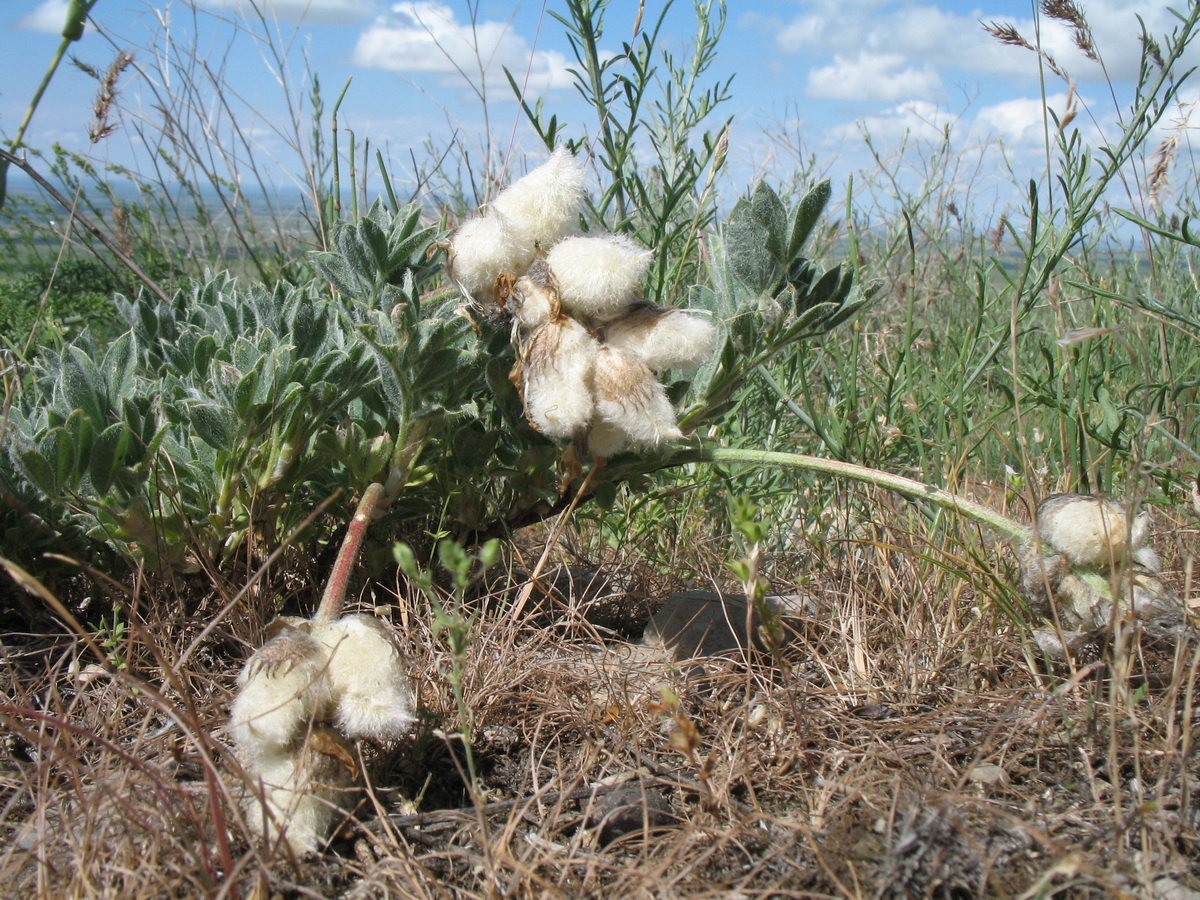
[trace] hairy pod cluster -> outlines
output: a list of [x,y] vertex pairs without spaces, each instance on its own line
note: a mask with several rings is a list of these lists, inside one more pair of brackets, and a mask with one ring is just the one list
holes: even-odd
[[245,770],[257,782],[248,803],[248,822],[256,831],[273,838],[281,833],[295,852],[314,852],[329,834],[349,796],[349,789],[358,774],[348,740],[360,739],[389,740],[403,735],[415,719],[412,689],[401,654],[381,622],[370,616],[352,615],[326,622],[282,617],[271,624],[271,637],[247,662],[238,678],[239,691],[231,707],[230,730]]
[[449,274],[475,310],[490,320],[510,320],[518,360],[511,377],[521,392],[528,421],[547,437],[586,445],[594,457],[605,458],[623,450],[652,448],[681,436],[673,409],[658,376],[665,371],[696,369],[711,355],[718,331],[708,318],[681,310],[661,307],[642,298],[642,284],[654,254],[624,235],[575,235],[584,198],[583,169],[564,147],[557,149],[548,161],[502,191],[482,213],[462,224],[447,247]]
[[1021,551],[1023,591],[1035,611],[1056,623],[1054,628],[1035,629],[1035,639],[1046,654],[1059,660],[1092,644],[1116,619],[1135,618],[1149,634],[1164,634],[1177,630],[1187,621],[1181,601],[1160,578],[1161,563],[1150,543],[1150,518],[1146,511],[1133,515],[1122,502],[1103,497],[1077,494],[1056,494],[1045,499],[1037,509],[1037,535],[1041,542],[1030,541]]

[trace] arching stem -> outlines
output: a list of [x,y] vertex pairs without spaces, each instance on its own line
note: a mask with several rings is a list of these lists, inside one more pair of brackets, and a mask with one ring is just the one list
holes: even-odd
[[313,622],[329,621],[339,616],[346,596],[349,581],[368,527],[383,494],[383,484],[373,482],[364,492],[350,523]]
[[706,448],[683,451],[672,458],[671,465],[709,462],[714,463],[797,469],[821,473],[874,485],[954,512],[991,529],[1007,539],[1024,542],[1032,534],[1028,527],[985,506],[940,488],[906,477],[851,463],[793,453],[727,448]]

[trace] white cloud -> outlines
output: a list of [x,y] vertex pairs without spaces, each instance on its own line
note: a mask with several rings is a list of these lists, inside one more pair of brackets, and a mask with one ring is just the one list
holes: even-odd
[[260,10],[266,17],[292,22],[304,22],[310,24],[346,24],[365,18],[376,9],[376,0],[198,0],[202,5],[254,15]]
[[23,17],[18,24],[19,29],[49,34],[61,34],[67,19],[68,0],[44,0],[34,10]]
[[847,59],[837,54],[832,64],[810,70],[806,91],[810,97],[850,100],[867,100],[883,102],[894,102],[915,98],[927,98],[940,93],[941,83],[938,74],[928,67],[917,68],[906,64],[906,58],[899,54],[885,53],[877,54],[862,50],[855,59]]
[[565,57],[556,51],[532,51],[523,37],[514,33],[508,22],[478,21],[474,24],[458,22],[452,7],[436,0],[394,3],[388,13],[376,19],[360,36],[354,52],[354,59],[359,65],[402,73],[428,73],[437,75],[440,86],[462,86],[465,81],[477,88],[484,84],[488,89],[509,90],[501,68],[507,67],[519,84],[524,83],[528,72],[528,90],[535,95],[572,84]]
[[[1046,123],[1045,107],[1040,97],[1022,97],[999,102],[980,109],[975,117],[976,128],[1002,140],[1010,146],[1044,144]],[[1047,97],[1047,105],[1062,116],[1067,100],[1065,92]]]
[[[1062,22],[1042,16],[1037,27],[1031,17],[1017,18],[989,9],[986,2],[968,10],[956,4],[901,2],[897,0],[858,0],[853,17],[847,16],[844,3],[834,0],[805,0],[803,12],[786,21],[760,15],[743,17],[740,24],[769,35],[782,54],[803,54],[812,61],[832,56],[844,61],[862,54],[897,57],[891,68],[916,72],[957,70],[963,80],[984,80],[997,75],[1031,84],[1038,76],[1037,58],[1027,50],[1002,44],[983,29],[993,22],[1012,25],[1029,43],[1037,43],[1080,83],[1102,81],[1106,76],[1118,81],[1136,78],[1140,57],[1139,16],[1159,42],[1178,23],[1163,0],[1090,0],[1083,4],[1094,42],[1105,63],[1104,69],[1084,56],[1075,43],[1071,29]],[[1200,64],[1200,46],[1196,46],[1184,62],[1189,65]],[[824,74],[831,80],[839,76],[835,68]]]
[[952,128],[956,121],[955,117],[934,103],[922,100],[916,100],[898,104],[879,115],[864,117],[852,125],[847,125],[833,132],[840,139],[849,139],[864,133],[882,145],[897,144],[911,140],[926,141],[939,141],[943,139],[947,128]]

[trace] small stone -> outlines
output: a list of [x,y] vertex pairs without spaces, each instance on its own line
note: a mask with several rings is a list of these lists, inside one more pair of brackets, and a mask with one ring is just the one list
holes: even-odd
[[[670,595],[646,625],[643,637],[643,645],[664,649],[675,661],[729,653],[746,645],[747,605],[745,595],[704,591],[682,591]],[[764,600],[767,606],[777,612],[785,624],[785,640],[787,636],[787,622],[810,614],[816,602],[797,595],[768,595]],[[752,617],[751,628],[756,644],[760,621],[756,613]]]
[[1152,885],[1152,900],[1200,900],[1200,891],[1188,887],[1171,877],[1162,877],[1155,880]]
[[668,799],[660,790],[649,788],[639,782],[630,782],[604,795],[596,804],[591,820],[593,827],[598,827],[598,837],[601,845],[607,845],[627,834],[663,826],[675,821]]
[[976,784],[995,785],[1001,785],[1009,783],[1009,776],[1003,767],[995,764],[979,764],[971,768],[968,772],[968,779]]

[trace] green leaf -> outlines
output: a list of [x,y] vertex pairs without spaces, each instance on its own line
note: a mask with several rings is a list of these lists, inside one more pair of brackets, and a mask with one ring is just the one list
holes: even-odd
[[786,208],[776,192],[764,182],[760,182],[754,190],[749,208],[752,219],[762,227],[766,234],[765,250],[777,261],[781,262],[785,261],[787,222]]
[[126,332],[116,339],[109,347],[104,356],[104,366],[107,376],[108,387],[107,394],[111,400],[127,396],[132,392],[138,360],[137,346],[131,332]]
[[724,231],[725,247],[730,268],[735,277],[755,295],[767,292],[777,283],[779,275],[779,265],[767,248],[770,237],[767,227],[747,216],[730,220]]
[[229,452],[233,450],[236,426],[236,422],[227,409],[212,403],[202,402],[194,402],[187,406],[188,420],[197,437],[216,450]]
[[799,202],[793,214],[786,250],[786,259],[794,259],[799,255],[824,211],[831,196],[831,183],[827,178],[814,186]]
[[92,445],[89,463],[89,473],[93,488],[100,495],[108,491],[120,467],[130,440],[129,432],[123,423],[118,422],[111,425],[98,435]]
[[82,411],[88,417],[97,420],[104,420],[104,404],[102,400],[105,382],[98,368],[88,354],[82,348],[71,344],[60,358],[62,369],[59,382],[62,392],[62,398],[65,404],[64,413],[76,410]]

